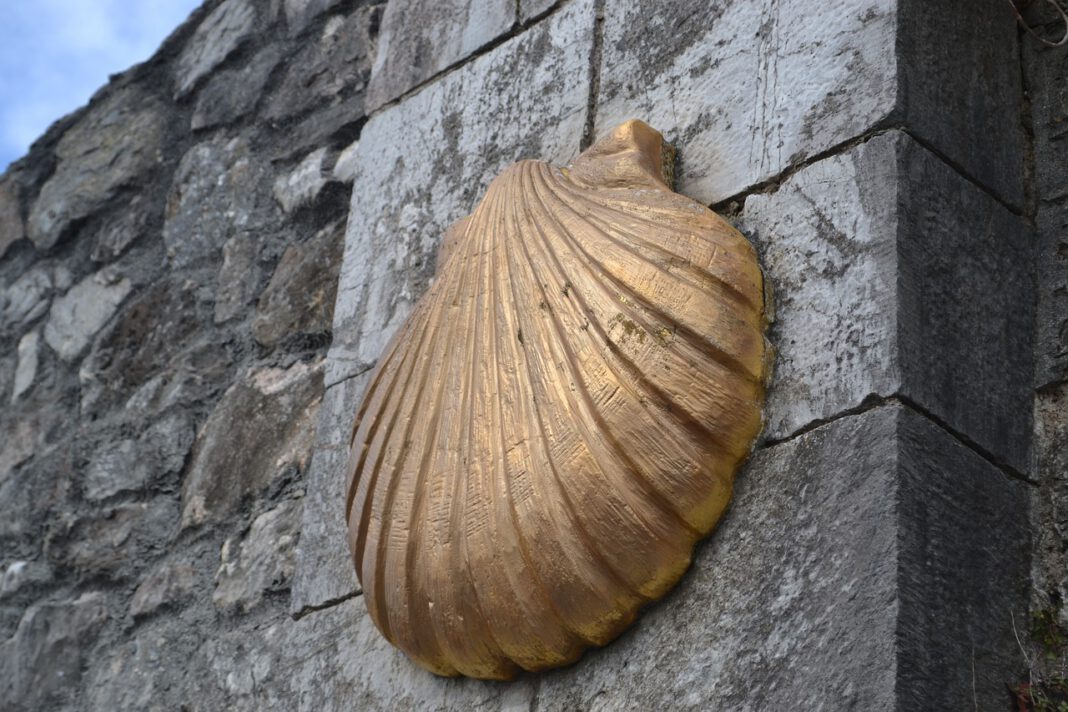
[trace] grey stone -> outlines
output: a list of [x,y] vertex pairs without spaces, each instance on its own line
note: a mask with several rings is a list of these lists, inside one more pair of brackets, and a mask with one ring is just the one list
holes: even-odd
[[365,118],[362,95],[358,94],[323,108],[313,111],[303,119],[281,121],[283,139],[273,146],[274,152],[272,160],[276,162],[287,162],[325,145],[339,148],[346,145],[360,134],[360,129]]
[[3,323],[16,327],[32,322],[47,312],[50,303],[49,299],[53,287],[51,278],[47,270],[40,268],[34,268],[23,274],[5,290],[3,314]]
[[[334,319],[334,337],[329,358],[328,385],[355,375],[371,365],[431,279],[438,240],[447,226],[469,212],[494,176],[519,158],[538,158],[564,165],[577,154],[585,123],[589,83],[589,53],[593,45],[594,9],[592,1],[573,2],[545,21],[372,117],[363,129],[357,151],[353,195]],[[512,121],[500,121],[501,116],[518,117]]]
[[359,142],[355,141],[340,152],[335,163],[332,173],[334,180],[344,183],[350,183],[354,180],[357,168],[358,152]]
[[45,544],[45,552],[51,564],[68,579],[103,577],[113,580],[121,580],[143,561],[146,556],[175,533],[178,522],[177,506],[169,497],[163,496],[148,502],[122,504],[107,508],[100,508],[84,517],[67,517],[49,525],[49,532]]
[[91,253],[91,259],[96,262],[108,262],[114,260],[147,231],[150,215],[149,201],[141,195],[133,197],[120,213],[114,215],[104,223],[95,236]]
[[89,276],[70,289],[65,295],[54,300],[44,330],[44,339],[62,359],[69,362],[78,359],[95,335],[115,313],[119,306],[133,288],[129,279],[120,275],[110,268],[106,268]]
[[[1068,549],[1064,546],[1068,539],[1068,382],[1036,393],[1035,403],[1035,475],[1039,484],[1033,495],[1033,517],[1035,524],[1035,536],[1033,582],[1040,601],[1036,609],[1048,608],[1051,600],[1068,600]],[[1068,625],[1068,610],[1061,608],[1062,624]]]
[[[546,675],[541,682],[536,709],[972,709],[999,709],[1004,699],[1004,683],[1015,674],[1017,662],[1011,615],[1022,616],[1027,563],[1026,486],[1009,479],[919,415],[896,406],[836,420],[794,440],[757,453],[739,479],[729,515],[708,543],[698,548],[691,571],[665,601],[646,611],[632,632],[571,668]],[[765,683],[753,685],[755,671]]]
[[168,197],[163,235],[169,265],[173,268],[188,266],[201,261],[217,259],[218,252],[227,238],[240,232],[254,230],[272,221],[274,216],[269,193],[268,173],[246,139],[221,136],[196,145],[183,156],[178,168]]
[[154,386],[159,388],[154,408],[157,412],[178,401],[161,395],[165,385],[175,389],[192,378],[193,384],[204,383],[208,387],[215,385],[227,368],[229,360],[223,349],[199,342],[195,337],[202,325],[210,320],[210,312],[205,314],[197,296],[198,283],[176,277],[162,278],[140,290],[123,308],[112,323],[95,342],[93,350],[78,369],[82,389],[82,414],[102,411],[132,397],[133,392]]
[[349,121],[355,121],[363,115],[362,98],[370,72],[374,42],[372,33],[380,8],[371,6],[359,8],[344,16],[335,16],[326,21],[318,37],[314,38],[295,56],[263,114],[268,121],[277,122],[303,114],[317,107],[342,104],[347,99],[357,99],[358,103],[348,105]]
[[311,363],[297,363],[287,369],[267,368],[250,371],[224,394],[198,434],[189,470],[183,479],[182,502],[182,528],[226,518],[236,510],[244,497],[258,494],[289,468],[304,472],[307,468],[314,431],[314,425],[322,393],[322,361]]
[[39,431],[36,422],[30,419],[16,421],[12,430],[4,433],[4,437],[0,443],[0,483],[2,483],[14,469],[27,460],[34,454]]
[[264,346],[276,346],[288,337],[300,334],[321,334],[330,332],[343,246],[344,222],[339,222],[322,229],[307,242],[290,245],[282,255],[268,284],[260,296],[252,325],[253,337]]
[[781,439],[811,423],[863,404],[871,396],[905,395],[1020,472],[1028,471],[1031,414],[1027,367],[1031,344],[1030,288],[1027,228],[1019,218],[903,134],[890,131],[837,156],[813,164],[788,177],[776,192],[747,197],[740,225],[758,245],[775,295],[776,320],[770,334],[777,351],[774,380],[768,394],[767,438]]
[[274,508],[265,512],[254,519],[248,532],[243,539],[228,538],[222,548],[220,565],[216,575],[216,586],[211,598],[219,609],[238,608],[243,612],[249,611],[261,602],[265,593],[287,589],[294,570],[295,549],[301,516],[301,500],[286,500]]
[[274,196],[286,213],[292,213],[296,208],[312,203],[329,181],[330,175],[329,163],[333,157],[328,147],[322,147],[308,155],[291,171],[278,177],[274,182],[273,191]]
[[129,613],[134,618],[142,617],[152,613],[166,605],[173,605],[191,596],[197,584],[197,572],[190,564],[179,562],[163,562],[148,573],[138,586],[130,602]]
[[214,323],[221,324],[245,313],[258,288],[260,277],[260,270],[258,264],[258,242],[251,233],[242,232],[228,239],[223,246],[223,259],[217,279],[218,285],[214,309]]
[[295,572],[291,589],[290,613],[297,615],[312,607],[319,607],[355,594],[360,591],[348,544],[348,530],[345,518],[345,502],[347,482],[348,438],[358,406],[371,374],[370,370],[361,375],[338,383],[327,389],[320,409],[313,458],[307,478],[300,538],[297,546]]
[[903,0],[895,10],[899,18],[897,52],[901,71],[898,90],[900,112],[915,135],[944,154],[965,173],[980,181],[1010,205],[1022,206],[1024,197],[1024,162],[1025,140],[1021,116],[1023,98],[1016,19],[1008,3],[995,0],[946,0],[934,3],[923,0]]
[[178,657],[186,652],[170,636],[150,631],[143,631],[130,641],[114,646],[92,673],[87,689],[89,708],[119,712],[162,712],[179,708],[184,704],[190,709],[205,709],[199,705],[209,704],[201,691],[187,688],[181,682],[191,674],[187,670],[191,660]]
[[160,160],[165,131],[166,108],[150,95],[128,88],[114,93],[90,109],[88,113],[62,136],[55,149],[58,164],[54,173],[43,186],[30,211],[27,223],[27,235],[38,249],[46,250],[53,247],[71,224],[92,214],[105,202]]
[[53,269],[53,286],[56,291],[61,292],[65,292],[73,285],[74,281],[73,273],[64,264],[57,264]]
[[252,36],[256,21],[256,7],[248,0],[226,0],[208,15],[199,26],[177,61],[175,73],[175,98],[179,99],[189,93],[197,84]]
[[288,26],[291,34],[296,34],[303,30],[313,19],[340,4],[341,0],[283,0],[283,7]]
[[2,258],[10,246],[25,236],[24,220],[22,216],[18,188],[15,181],[7,176],[0,176],[0,258]]
[[423,0],[394,0],[387,5],[383,16],[377,52],[368,92],[368,109],[374,110],[403,94],[465,58],[511,29],[516,20],[516,3],[512,0],[440,0],[434,3]]
[[282,52],[277,45],[272,44],[264,48],[242,68],[217,72],[208,82],[200,92],[191,120],[191,129],[195,131],[229,123],[244,116],[253,110],[261,97],[272,72],[282,58]]
[[20,340],[17,348],[18,360],[14,379],[11,402],[15,403],[21,395],[27,392],[32,385],[36,376],[39,358],[40,333],[36,331],[31,331],[24,335]]
[[601,134],[626,120],[639,117],[665,134],[680,150],[677,190],[708,205],[733,196],[782,172],[787,167],[859,135],[892,113],[897,98],[896,7],[886,0],[855,0],[831,4],[795,0],[768,5],[761,0],[735,0],[713,3],[691,0],[664,5],[654,14],[643,0],[622,0],[605,13],[600,90],[595,126]]
[[525,23],[530,21],[534,18],[550,10],[553,6],[557,4],[558,0],[519,0],[520,21]]
[[[128,411],[151,417],[177,406],[196,407],[205,403],[217,393],[219,387],[230,374],[230,366],[234,355],[227,346],[213,343],[204,343],[182,351],[169,361],[162,372],[146,380],[129,397],[125,404]],[[83,397],[83,412],[87,411],[86,401]]]
[[96,500],[104,499],[120,492],[144,489],[155,479],[181,470],[194,439],[194,432],[189,416],[179,412],[173,412],[152,424],[138,440],[125,439],[117,443],[106,442],[94,456],[87,469],[85,480],[85,495],[87,499]]
[[103,593],[85,593],[76,599],[53,603],[39,603],[28,609],[22,619],[14,636],[0,645],[0,698],[4,699],[8,710],[36,710],[54,707],[64,699],[71,700],[79,685],[83,666],[97,634],[107,619],[106,599]]
[[46,563],[37,561],[14,561],[7,565],[0,575],[0,597],[9,596],[16,593],[28,585],[46,583],[53,579],[53,574],[50,568]]

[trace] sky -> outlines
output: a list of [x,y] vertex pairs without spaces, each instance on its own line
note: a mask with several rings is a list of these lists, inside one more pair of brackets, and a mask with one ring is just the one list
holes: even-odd
[[0,173],[12,162],[24,155],[33,141],[44,133],[51,123],[85,104],[95,91],[107,82],[108,77],[150,57],[166,37],[183,22],[202,0],[0,0]]

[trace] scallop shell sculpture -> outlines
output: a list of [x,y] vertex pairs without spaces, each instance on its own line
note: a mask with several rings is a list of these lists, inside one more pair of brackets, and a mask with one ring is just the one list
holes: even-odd
[[640,121],[628,121],[582,154],[568,169],[524,160],[497,176],[473,214],[454,225],[444,236],[436,279],[382,357],[357,414],[351,445],[346,511],[351,551],[370,615],[384,636],[422,666],[439,675],[500,679],[572,663],[589,647],[605,645],[631,625],[642,606],[663,596],[686,571],[695,543],[713,529],[730,500],[734,475],[759,432],[768,360],[762,274],[752,246],[722,218],[668,186],[671,155],[660,134]]

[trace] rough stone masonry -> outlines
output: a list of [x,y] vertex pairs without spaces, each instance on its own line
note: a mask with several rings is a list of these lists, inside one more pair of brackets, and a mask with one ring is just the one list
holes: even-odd
[[[0,177],[0,662],[0,697],[6,710],[220,710],[1010,709],[1007,688],[1027,673],[1013,626],[1068,593],[1068,282],[1067,59],[1021,33],[1005,0],[677,0],[387,0],[208,0],[149,60],[116,77],[80,111],[60,120]],[[633,116],[648,121],[678,147],[677,189],[727,215],[755,243],[774,289],[776,365],[763,439],[739,480],[732,509],[677,588],[619,640],[566,669],[501,684],[437,678],[415,667],[380,636],[368,618],[346,550],[342,499],[348,428],[378,353],[431,280],[442,229],[469,211],[497,171],[521,157],[565,163],[602,132]]]

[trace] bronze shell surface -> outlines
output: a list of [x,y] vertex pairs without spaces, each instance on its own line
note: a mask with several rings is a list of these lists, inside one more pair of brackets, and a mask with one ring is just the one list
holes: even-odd
[[713,529],[729,503],[735,471],[748,455],[760,429],[769,352],[765,330],[763,277],[754,250],[744,236],[706,207],[671,191],[666,175],[672,160],[660,134],[638,120],[619,126],[564,169],[536,161],[521,161],[495,178],[475,211],[445,232],[435,280],[381,358],[356,417],[351,445],[346,510],[351,550],[370,615],[384,636],[422,666],[437,674],[500,679],[572,663],[589,647],[605,645],[631,625],[642,606],[663,596],[687,570],[695,543]]

